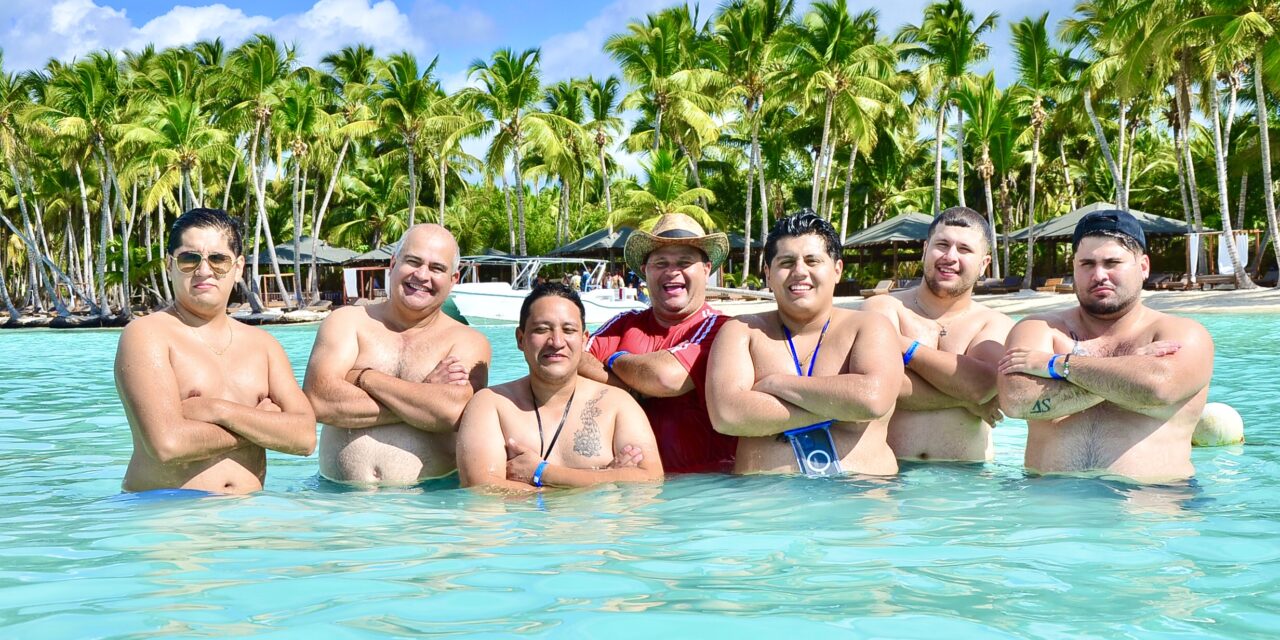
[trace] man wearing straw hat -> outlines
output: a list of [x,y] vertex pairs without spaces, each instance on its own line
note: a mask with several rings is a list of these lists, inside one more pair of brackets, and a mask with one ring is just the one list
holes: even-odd
[[726,472],[732,469],[737,439],[713,431],[705,402],[707,362],[711,346],[726,318],[704,301],[708,277],[722,265],[730,249],[725,233],[707,234],[695,220],[683,214],[663,214],[650,231],[634,230],[623,249],[628,268],[641,275],[648,286],[651,308],[623,313],[606,322],[591,338],[586,348],[594,358],[582,358],[581,375],[629,389],[638,395],[655,433],[663,466],[667,472]]

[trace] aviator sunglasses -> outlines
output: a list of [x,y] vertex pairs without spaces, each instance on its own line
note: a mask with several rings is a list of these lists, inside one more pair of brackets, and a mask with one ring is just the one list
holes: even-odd
[[226,275],[231,269],[235,261],[234,257],[221,253],[214,253],[204,254],[193,251],[183,251],[173,256],[173,260],[179,271],[185,274],[194,273],[199,267],[202,261],[207,261],[215,276],[220,278]]

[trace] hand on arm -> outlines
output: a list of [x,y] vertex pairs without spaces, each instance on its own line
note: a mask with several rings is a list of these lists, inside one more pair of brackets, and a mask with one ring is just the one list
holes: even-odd
[[1106,357],[1072,356],[1067,382],[1128,410],[1154,417],[1168,417],[1170,411],[1206,387],[1212,375],[1213,351],[1212,339],[1199,323],[1186,319],[1167,319],[1168,327],[1157,334],[1160,339],[1129,355]]
[[[462,341],[454,345],[451,355],[454,360],[448,363],[441,362],[423,383],[410,382],[375,371],[367,371],[361,380],[361,387],[374,399],[415,428],[433,432],[449,432],[454,430],[464,408],[476,390],[487,387],[487,374],[490,357],[490,348],[486,340],[476,335],[474,340]],[[460,376],[459,367],[466,371],[465,382]]]
[[304,391],[311,403],[316,417],[320,422],[340,428],[363,428],[400,423],[403,419],[353,383],[355,378],[349,375],[355,365],[359,351],[355,314],[363,312],[353,307],[349,312],[345,309],[334,312],[321,325],[314,343],[303,386]]
[[316,421],[309,402],[297,384],[285,353],[279,343],[269,337],[264,339],[268,362],[268,395],[252,407],[228,401],[197,397],[189,398],[183,402],[183,412],[203,421],[219,425],[264,448],[296,455],[310,455],[316,444]]
[[[1052,348],[1052,330],[1045,320],[1032,317],[1018,322],[1008,336],[1008,351],[998,364],[998,382],[1000,406],[1006,416],[1031,420],[1051,420],[1074,414],[1101,403],[1104,399],[1066,381],[1049,379],[1047,367],[1048,356]],[[1037,354],[1044,354],[1043,363]]]
[[476,395],[466,408],[461,419],[457,440],[457,461],[461,487],[487,487],[519,492],[530,492],[536,490],[530,484],[512,481],[507,478],[507,455],[496,404],[499,396],[490,391],[483,391]]
[[231,451],[247,444],[246,440],[216,424],[186,416],[175,374],[169,360],[168,347],[160,340],[146,334],[147,328],[136,325],[122,332],[115,364],[115,378],[118,392],[130,423],[136,429],[146,453],[161,463],[182,463],[205,459]]
[[763,378],[755,384],[756,389],[817,415],[842,422],[862,422],[879,419],[891,413],[895,406],[903,377],[903,370],[900,356],[896,349],[896,335],[890,323],[880,315],[866,314],[862,325],[858,329],[848,361],[848,373],[835,375],[806,377],[777,374]]
[[706,399],[711,420],[715,430],[726,435],[752,437],[769,436],[830,419],[813,413],[755,388],[755,371],[750,349],[750,328],[740,320],[730,320],[725,324],[712,346],[707,377],[715,382],[706,386]]
[[[907,368],[920,376],[941,392],[962,400],[972,406],[983,405],[997,396],[997,364],[1005,352],[1004,344],[1013,322],[1001,314],[994,314],[962,354],[951,353],[923,345],[917,347]],[[912,341],[902,337],[904,354]]]

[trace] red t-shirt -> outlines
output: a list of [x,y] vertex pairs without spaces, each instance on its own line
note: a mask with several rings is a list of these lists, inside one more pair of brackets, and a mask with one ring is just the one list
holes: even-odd
[[605,323],[590,339],[586,349],[602,362],[619,350],[641,355],[666,348],[690,372],[695,388],[686,394],[670,398],[645,398],[640,400],[655,434],[664,470],[669,473],[731,471],[738,442],[736,438],[718,433],[712,427],[705,401],[705,385],[711,344],[727,318],[704,303],[702,308],[678,325],[665,327],[658,323],[652,309],[624,312]]

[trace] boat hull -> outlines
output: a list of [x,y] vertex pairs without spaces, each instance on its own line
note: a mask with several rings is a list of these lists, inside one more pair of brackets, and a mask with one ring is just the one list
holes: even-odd
[[[518,324],[520,308],[529,291],[512,289],[506,283],[473,283],[455,285],[450,297],[460,314],[472,325],[498,324]],[[586,314],[587,325],[599,325],[621,312],[648,308],[647,304],[631,299],[617,299],[617,290],[596,290],[581,296]]]

